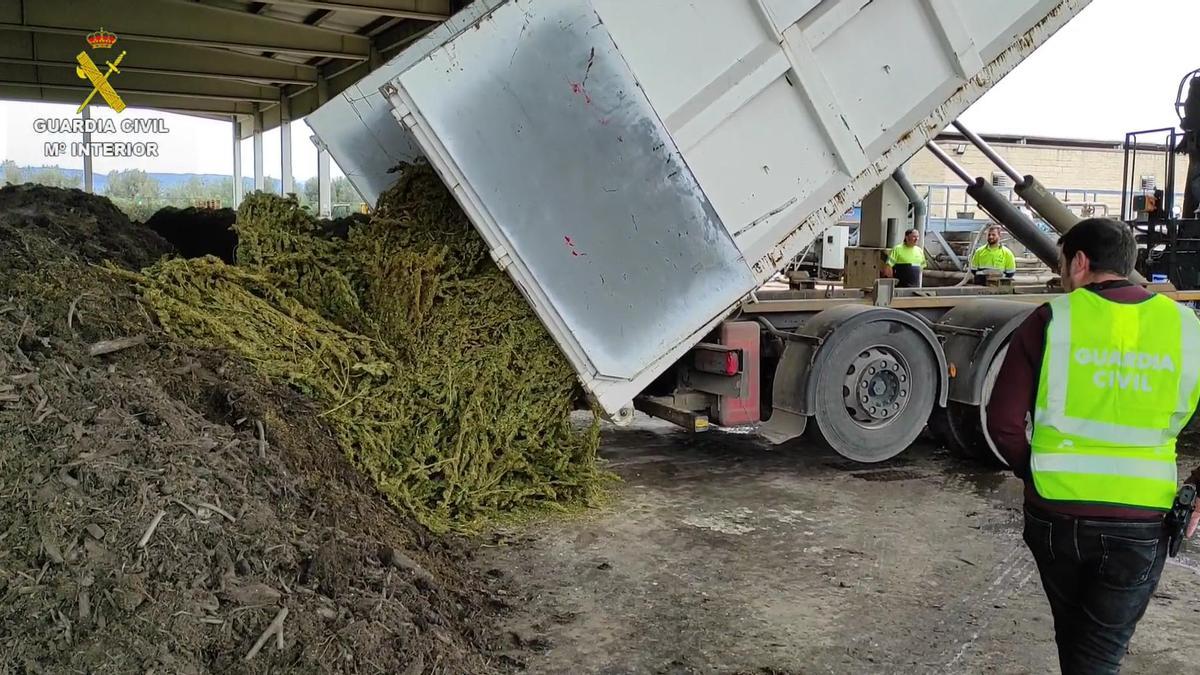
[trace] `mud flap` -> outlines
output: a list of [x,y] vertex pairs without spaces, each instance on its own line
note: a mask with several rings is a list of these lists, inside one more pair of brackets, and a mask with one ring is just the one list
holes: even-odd
[[808,416],[785,410],[775,408],[770,419],[759,426],[759,435],[775,445],[779,445],[802,435],[807,427]]

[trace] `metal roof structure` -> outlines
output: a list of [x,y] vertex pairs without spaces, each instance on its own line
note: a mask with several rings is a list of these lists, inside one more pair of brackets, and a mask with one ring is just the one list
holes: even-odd
[[[213,0],[0,0],[0,99],[79,104],[93,86],[75,73],[77,53],[88,50],[86,36],[102,29],[118,36],[112,54],[127,53],[113,82],[126,105],[224,119],[257,118],[260,132],[305,115],[380,65],[467,3],[463,0],[269,0],[258,2]],[[253,135],[253,124],[238,124],[242,138]]]

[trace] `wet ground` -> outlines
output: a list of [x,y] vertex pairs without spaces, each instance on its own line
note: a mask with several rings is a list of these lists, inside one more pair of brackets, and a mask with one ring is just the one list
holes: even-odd
[[[505,532],[482,555],[482,563],[515,576],[530,593],[507,623],[514,642],[539,648],[526,664],[531,673],[747,673],[838,672],[1044,673],[1057,671],[1049,612],[1033,562],[1019,535],[1021,484],[1014,478],[955,458],[928,446],[919,446],[882,465],[859,465],[807,445],[777,450],[750,435],[716,432],[690,437],[671,425],[641,418],[632,428],[606,431],[603,454],[625,481],[612,505],[580,519]],[[1130,647],[1125,673],[1191,672],[1200,660],[1200,553],[1185,554],[1169,563],[1157,594]],[[1195,454],[1183,464],[1200,463]]]

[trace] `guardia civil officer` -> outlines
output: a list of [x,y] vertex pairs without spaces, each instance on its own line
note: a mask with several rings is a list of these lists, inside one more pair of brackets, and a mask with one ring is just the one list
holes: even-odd
[[[1061,237],[1060,271],[1065,294],[1034,311],[1015,333],[988,408],[988,431],[1016,475],[1025,481],[1024,539],[1034,556],[1052,613],[1062,673],[1117,673],[1130,640],[1156,588],[1167,556],[1168,539],[1164,517],[1177,496],[1176,437],[1196,410],[1200,372],[1200,323],[1192,309],[1129,282],[1136,246],[1128,226],[1106,218],[1082,221]],[[1026,415],[1032,415],[1032,440],[1027,442]],[[1186,531],[1190,537],[1200,515],[1193,515]],[[1194,486],[1200,478],[1199,468],[1186,481]]]

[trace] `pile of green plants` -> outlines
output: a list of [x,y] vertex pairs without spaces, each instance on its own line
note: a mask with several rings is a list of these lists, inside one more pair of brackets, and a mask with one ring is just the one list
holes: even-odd
[[341,236],[329,233],[293,200],[259,193],[249,196],[239,210],[237,264],[230,266],[214,258],[163,261],[135,277],[140,293],[167,332],[193,345],[231,350],[269,378],[290,384],[319,403],[322,417],[349,458],[373,479],[384,495],[434,531],[467,530],[502,515],[587,504],[600,495],[609,476],[597,466],[598,424],[578,425],[569,419],[578,397],[578,383],[571,368],[511,280],[492,263],[485,244],[434,172],[426,166],[407,166],[396,185],[381,197],[374,216]]

